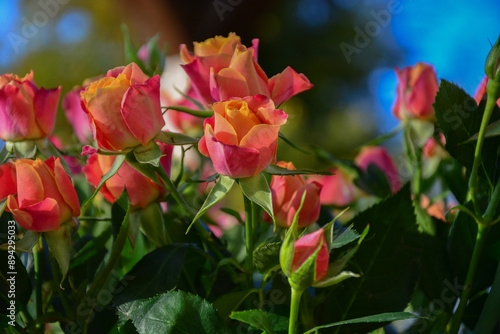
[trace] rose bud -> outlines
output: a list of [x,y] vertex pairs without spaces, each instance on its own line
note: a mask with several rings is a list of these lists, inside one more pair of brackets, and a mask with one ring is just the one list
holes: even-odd
[[488,55],[485,64],[485,72],[488,77],[495,82],[500,82],[500,35],[498,39],[493,46]]
[[294,245],[294,251],[293,258],[290,270],[292,279],[297,284],[297,278],[294,277],[294,273],[300,268],[309,257],[314,256],[314,253],[320,248],[316,256],[316,266],[315,270],[314,281],[307,284],[306,289],[314,283],[322,280],[327,276],[329,265],[329,252],[325,238],[323,228],[298,239]]
[[16,75],[12,74],[5,74],[0,77],[0,139],[7,141],[19,141],[29,139],[38,139],[48,137],[52,132],[54,127],[58,101],[60,96],[61,88],[51,89],[38,88],[33,79],[33,71],[23,77],[25,78],[20,78]]
[[[484,77],[481,82],[474,95],[474,98],[477,104],[479,105],[487,91],[487,87],[489,80],[488,76],[484,76]],[[499,101],[498,99],[497,104],[500,108],[500,100]]]
[[[132,206],[145,208],[148,204],[161,198],[165,193],[165,189],[161,186],[142,174],[124,161],[118,172],[105,182],[99,192],[110,202],[114,203],[121,195],[124,189],[127,188],[128,193],[130,200]],[[117,156],[101,155],[93,153],[87,160],[87,165],[83,167],[83,171],[89,183],[96,187],[101,180],[102,176],[106,174],[111,168]],[[170,167],[173,147],[165,144],[158,143],[164,155],[159,161],[168,174],[170,174]]]
[[[273,209],[277,225],[286,228],[290,227],[297,211],[300,206],[303,193],[306,192],[306,195],[303,206],[299,214],[298,221],[298,227],[301,228],[313,224],[319,217],[321,205],[319,199],[322,186],[316,182],[306,182],[305,178],[301,175],[286,175],[288,176],[273,175],[271,180],[270,187],[272,193]],[[291,170],[295,170],[293,163],[280,161],[276,165]]]
[[113,151],[120,151],[140,145],[145,146],[158,135],[165,123],[162,115],[160,103],[160,90],[159,75],[148,78],[134,62],[124,67],[119,67],[108,71],[106,77],[92,83],[81,93],[82,107],[88,115],[97,145],[104,150]]
[[60,225],[80,215],[80,207],[77,195],[70,178],[66,173],[59,158],[52,157],[44,161],[40,160],[19,159],[0,166],[0,200],[7,197],[7,210],[11,212],[18,223],[27,230],[38,232],[44,232],[58,230]]
[[414,66],[409,66],[402,69],[396,68],[396,73],[398,78],[397,97],[393,110],[394,115],[401,120],[413,119],[434,120],[434,111],[433,104],[435,100],[435,96],[439,87],[436,73],[434,69],[431,65],[419,62]]
[[213,104],[214,115],[204,120],[204,135],[198,143],[199,151],[204,155],[211,158],[216,171],[220,174],[236,178],[242,178],[257,175],[275,160],[276,155],[278,134],[281,125],[285,124],[288,115],[280,109],[276,109],[272,100],[262,95],[217,103]]
[[322,190],[320,194],[320,203],[323,205],[332,205],[338,207],[344,207],[350,204],[355,199],[356,189],[346,173],[337,168],[330,171],[335,175],[313,175],[309,177],[309,181],[316,181],[322,185]]
[[372,164],[376,166],[381,171],[384,173],[391,188],[392,193],[396,193],[401,187],[399,176],[396,166],[392,158],[389,154],[385,148],[377,146],[368,146],[364,147],[356,157],[354,161],[357,166],[363,171],[367,171],[368,167]]

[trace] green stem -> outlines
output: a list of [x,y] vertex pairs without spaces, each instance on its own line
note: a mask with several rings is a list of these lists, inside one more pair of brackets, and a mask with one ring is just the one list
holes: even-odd
[[183,106],[168,106],[170,107],[165,107],[167,112],[167,110],[171,109],[169,110],[174,110],[186,113],[195,116],[203,118],[212,117],[213,115],[213,111],[207,110],[196,110]]
[[[36,309],[36,313],[35,317],[37,319],[43,315],[43,302],[42,297],[43,299],[42,280],[42,257],[40,253],[43,251],[43,245],[39,241],[35,247],[33,251],[34,264],[35,276],[35,283]],[[37,325],[37,329],[40,330],[40,325]]]
[[73,307],[72,307],[67,295],[61,288],[58,282],[61,282],[62,278],[61,277],[59,266],[55,258],[51,258],[51,265],[53,277],[53,289],[57,291],[66,314],[65,316],[68,318],[73,319],[74,317]]
[[477,190],[478,176],[479,167],[481,164],[481,153],[484,142],[486,130],[496,103],[496,101],[493,96],[488,95],[487,101],[479,132],[476,146],[474,156],[473,165],[469,182],[469,189],[476,215],[476,216],[480,217],[480,210],[478,202]]
[[488,206],[484,215],[483,216],[484,221],[488,223],[490,223],[493,219],[498,203],[500,200],[500,180],[496,185],[490,199]]
[[492,333],[494,329],[500,318],[500,265],[498,265],[494,280],[491,289],[490,293],[487,298],[485,305],[482,311],[479,319],[473,333],[476,334],[488,334]]
[[290,310],[289,325],[289,329],[288,334],[296,334],[297,332],[297,326],[300,301],[303,291],[301,291],[297,290],[293,288],[291,290],[291,303]]
[[464,289],[462,292],[457,310],[453,316],[447,332],[449,334],[457,334],[460,328],[465,310],[470,294],[480,258],[483,249],[485,244],[486,239],[489,226],[482,224],[478,224],[478,229],[474,248],[468,271],[465,282]]
[[248,279],[250,287],[253,288],[253,262],[254,240],[254,230],[255,226],[254,207],[254,203],[244,196],[245,206],[245,225],[246,247],[247,252],[246,261],[246,266],[248,275]]

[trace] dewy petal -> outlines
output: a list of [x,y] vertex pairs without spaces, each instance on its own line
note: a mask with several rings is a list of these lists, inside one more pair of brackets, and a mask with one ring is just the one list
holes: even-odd
[[214,101],[225,101],[233,97],[239,97],[241,98],[250,95],[250,91],[246,81],[246,77],[237,71],[233,69],[229,68],[224,68],[216,74],[214,71],[211,71],[210,76],[210,89],[211,95]]
[[11,163],[7,163],[0,166],[0,201],[4,199],[9,195],[15,195],[17,192],[17,188],[16,171],[15,166]]
[[40,88],[36,93],[34,99],[34,107],[35,111],[36,121],[39,127],[45,136],[49,136],[52,132],[55,124],[56,115],[58,103],[61,91],[61,85],[56,89],[48,89]]
[[205,133],[205,139],[208,151],[217,172],[222,175],[226,175],[235,178],[240,178],[253,176],[259,173],[262,170],[258,170],[260,158],[260,154],[258,150],[252,148],[240,147],[233,145],[227,145],[217,140],[209,127],[207,127],[207,131]]
[[[60,223],[60,219],[59,206],[56,200],[52,198],[46,198],[45,200],[22,209],[26,213],[31,217],[32,221],[31,226],[27,229],[38,232],[43,232],[55,230],[59,228]],[[15,218],[17,213],[13,212]]]
[[141,85],[133,85],[128,89],[123,98],[122,107],[122,116],[131,133],[139,140],[142,145],[147,145],[161,130],[165,123],[161,112],[160,97],[160,75],[156,75]]
[[271,93],[271,97],[277,106],[284,102],[293,96],[299,93],[312,88],[313,86],[304,74],[299,74],[290,67],[287,67],[283,72],[272,77],[269,81],[269,89]]
[[18,87],[17,85],[6,85],[0,89],[0,138],[5,141],[14,141],[29,138],[33,131],[35,123],[35,118],[33,102],[26,94],[23,94],[22,87]]
[[32,165],[23,159],[16,161],[16,171],[18,194],[17,200],[20,207],[24,208],[34,204],[40,202],[44,199],[44,192],[43,183],[41,178]]

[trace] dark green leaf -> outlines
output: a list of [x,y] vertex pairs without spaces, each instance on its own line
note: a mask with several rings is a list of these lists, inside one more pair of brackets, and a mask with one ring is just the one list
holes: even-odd
[[211,190],[202,206],[192,221],[186,232],[187,235],[193,225],[197,220],[203,216],[203,214],[216,204],[222,200],[228,193],[231,189],[234,183],[234,179],[230,178],[231,177],[221,175],[219,180]]
[[[363,231],[369,223],[370,229],[368,234],[350,261],[352,265],[352,271],[361,274],[360,278],[347,280],[340,284],[333,287],[333,294],[336,298],[330,298],[317,308],[320,323],[327,323],[341,321],[351,318],[363,317],[379,312],[399,312],[406,308],[418,277],[418,262],[421,252],[417,245],[419,240],[409,184],[407,184],[396,194],[362,212],[351,220],[353,228],[357,231]],[[360,332],[376,329],[376,325],[363,328]]]
[[159,146],[154,141],[150,141],[147,146],[139,146],[133,150],[134,155],[138,162],[145,164],[150,164],[156,167],[159,166],[161,155],[162,157],[162,152]]
[[326,325],[318,326],[304,333],[305,334],[315,333],[319,333],[320,329],[330,328],[332,327],[344,325],[364,323],[383,323],[396,321],[401,320],[422,318],[418,316],[407,312],[392,312],[390,313],[385,313],[357,318],[333,323]]
[[154,139],[156,139],[166,144],[173,145],[182,145],[197,144],[199,140],[198,138],[191,137],[183,134],[171,132],[167,132],[163,131]]
[[107,180],[109,180],[112,176],[116,174],[122,165],[125,160],[126,156],[124,155],[117,155],[110,170],[104,175],[102,176],[101,180],[95,190],[91,197],[87,199],[85,203],[81,206],[86,207],[93,199],[98,193]]
[[230,316],[230,318],[236,320],[246,323],[253,327],[263,331],[266,333],[271,334],[286,330],[288,327],[288,318],[281,316],[273,314],[258,309],[248,310],[249,311],[233,312]]
[[139,299],[149,298],[176,288],[182,273],[183,265],[186,255],[191,253],[190,250],[193,251],[194,246],[187,244],[172,244],[155,250],[144,256],[126,275],[124,279],[124,289],[114,297],[113,304],[116,306]]
[[357,232],[352,229],[352,225],[351,225],[346,228],[341,229],[334,232],[333,240],[331,245],[331,249],[334,249],[339,248],[358,239],[360,236]]
[[215,308],[208,302],[202,299],[198,296],[181,291],[173,291],[148,299],[137,300],[122,304],[118,308],[119,316],[123,319],[131,319],[139,334],[164,333],[191,333],[224,334],[228,332],[219,318]]
[[254,250],[253,257],[254,265],[260,273],[264,273],[274,267],[279,266],[280,262],[279,261],[279,254],[282,243],[280,242],[272,242],[274,243],[269,243],[265,245]]
[[[439,127],[446,138],[446,150],[461,164],[470,169],[473,163],[475,147],[475,141],[468,141],[474,134],[478,134],[484,111],[486,101],[482,101],[478,108],[474,99],[467,94],[463,89],[445,80],[441,80],[440,87],[435,100],[434,106]],[[480,167],[480,174],[486,176],[490,183],[494,183],[497,177],[496,169],[498,157],[498,148],[500,145],[500,137],[493,137],[485,140],[482,152],[482,167]],[[496,121],[500,118],[500,110],[496,106],[489,124]]]
[[225,294],[216,300],[213,304],[217,311],[221,319],[226,320],[233,311],[237,309],[246,298],[257,290],[241,290],[243,291],[238,291]]
[[333,175],[335,174],[327,171],[317,171],[306,169],[302,169],[290,170],[286,168],[281,167],[277,165],[270,165],[264,169],[264,173],[265,172],[272,175],[309,175],[313,174],[318,175]]
[[269,215],[273,221],[275,220],[273,211],[271,190],[265,177],[261,172],[255,176],[246,178],[239,179],[239,183],[243,193],[248,199],[262,207]]

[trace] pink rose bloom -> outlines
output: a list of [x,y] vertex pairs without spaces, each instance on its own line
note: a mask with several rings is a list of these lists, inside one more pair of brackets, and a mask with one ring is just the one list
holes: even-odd
[[355,199],[356,191],[352,183],[352,182],[342,170],[337,168],[330,171],[336,175],[312,175],[309,179],[310,181],[314,180],[322,185],[322,190],[320,194],[320,202],[324,205],[332,205],[338,207],[344,207],[350,204]]
[[134,62],[124,67],[119,67],[109,71],[106,77],[92,83],[81,93],[82,107],[89,117],[90,123],[94,133],[94,137],[99,147],[109,151],[119,151],[141,145],[145,146],[158,135],[165,123],[162,115],[160,103],[160,91],[159,74],[149,79]]
[[186,63],[183,67],[190,78],[193,85],[206,104],[213,102],[224,101],[234,97],[243,97],[261,94],[271,98],[275,105],[279,105],[293,96],[301,92],[309,89],[313,86],[303,74],[299,74],[289,67],[282,72],[269,79],[257,62],[258,39],[253,39],[253,46],[249,48],[242,45],[239,37],[232,33],[226,38],[219,36],[201,43],[195,43],[194,56],[189,54],[185,45],[181,45],[181,56]]
[[303,263],[314,253],[320,244],[321,244],[319,253],[316,259],[316,273],[314,282],[320,281],[327,276],[329,265],[329,252],[325,238],[323,229],[320,229],[312,233],[305,235],[297,240],[294,245],[294,253],[291,268],[292,273],[298,270]]
[[0,139],[7,141],[19,141],[29,139],[38,139],[48,137],[52,132],[54,127],[56,114],[61,88],[51,89],[38,88],[33,79],[33,72],[29,72],[24,78],[20,78],[16,75],[12,74],[5,74],[0,77]]
[[[308,226],[316,222],[319,217],[321,205],[319,200],[322,187],[319,183],[312,181],[306,181],[302,175],[289,175],[287,176],[273,175],[271,181],[270,186],[272,194],[273,209],[277,225],[285,228],[289,228],[293,221],[294,217],[300,206],[303,193],[306,192],[305,200],[299,215],[298,226],[300,228]],[[292,162],[277,162],[278,166],[292,170],[296,169]]]
[[[166,192],[165,188],[161,186],[142,174],[131,166],[125,161],[116,174],[111,177],[101,188],[100,192],[109,202],[114,203],[121,195],[124,189],[127,188],[128,193],[130,200],[132,206],[145,208],[148,204],[161,198]],[[89,183],[96,188],[101,179],[111,168],[117,156],[93,154],[87,159],[87,165],[83,167],[83,171]],[[162,143],[158,143],[164,155],[159,162],[169,175],[170,173],[172,151],[173,147]]]
[[19,159],[0,166],[0,200],[7,197],[7,210],[11,212],[18,223],[27,230],[43,232],[58,230],[60,225],[80,215],[80,207],[77,195],[70,178],[66,173],[59,158],[52,157],[44,161],[40,160]]
[[276,109],[273,101],[262,95],[217,103],[213,104],[214,115],[204,120],[204,135],[199,142],[198,146],[201,153],[211,159],[217,172],[222,175],[238,178],[250,177],[258,174],[270,164],[275,161],[276,155],[278,135],[281,125],[285,124],[288,115],[280,109]]
[[372,164],[376,165],[382,172],[384,172],[391,187],[392,192],[395,193],[401,188],[401,185],[398,172],[395,164],[392,158],[389,154],[385,148],[377,146],[367,146],[362,149],[355,159],[355,163],[361,170],[366,171],[369,165]]
[[433,105],[439,86],[436,73],[432,65],[419,62],[414,66],[409,66],[402,69],[396,68],[396,73],[398,78],[397,97],[393,110],[394,115],[401,120],[411,119],[418,118],[416,119],[430,120],[434,119],[434,110]]

